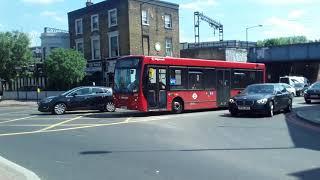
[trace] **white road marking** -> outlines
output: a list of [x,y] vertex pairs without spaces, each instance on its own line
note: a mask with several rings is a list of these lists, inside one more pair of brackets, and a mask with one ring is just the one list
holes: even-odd
[[2,124],[12,122],[24,120],[29,119],[37,116],[29,116],[27,117],[21,118],[10,120],[0,122],[0,124]]

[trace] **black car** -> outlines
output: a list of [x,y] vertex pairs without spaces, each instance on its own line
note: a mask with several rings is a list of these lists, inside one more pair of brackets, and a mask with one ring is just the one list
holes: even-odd
[[112,92],[111,88],[92,86],[94,87],[78,87],[70,90],[64,93],[59,96],[55,96],[46,98],[40,101],[38,105],[38,110],[41,112],[51,112],[54,114],[60,115],[65,113],[65,111],[80,110],[94,110],[107,111],[111,112],[115,111],[115,107],[113,101]]
[[262,113],[267,115],[271,118],[273,116],[275,111],[285,110],[286,112],[290,112],[292,109],[292,95],[282,86],[278,84],[256,84],[248,86],[244,91],[229,100],[229,110],[232,116],[236,116],[240,113]]
[[304,95],[305,101],[308,104],[312,103],[311,102],[311,100],[320,100],[320,81],[318,82],[317,82],[313,84],[306,90]]

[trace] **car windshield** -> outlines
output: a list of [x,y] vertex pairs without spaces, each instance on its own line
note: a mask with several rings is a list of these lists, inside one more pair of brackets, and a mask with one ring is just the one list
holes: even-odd
[[313,88],[320,89],[320,82],[318,83],[316,83],[311,86],[311,88]]
[[274,91],[274,86],[272,85],[250,85],[252,86],[248,86],[242,93],[243,94],[272,94]]
[[138,92],[138,90],[140,82],[139,77],[141,70],[140,61],[141,63],[140,59],[136,58],[129,58],[125,59],[122,59],[118,60],[118,61],[115,68],[115,79],[114,92],[117,93],[133,93]]

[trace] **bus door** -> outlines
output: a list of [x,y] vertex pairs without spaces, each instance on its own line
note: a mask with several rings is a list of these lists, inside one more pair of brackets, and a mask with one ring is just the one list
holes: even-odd
[[227,69],[217,69],[217,105],[220,107],[227,107],[230,98],[231,82],[230,84],[231,78],[231,70]]
[[154,110],[167,109],[167,69],[166,67],[154,66],[148,66],[147,91],[148,110]]

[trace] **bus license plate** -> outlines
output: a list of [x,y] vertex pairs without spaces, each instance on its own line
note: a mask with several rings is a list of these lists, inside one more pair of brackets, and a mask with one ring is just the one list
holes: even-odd
[[249,110],[252,109],[248,106],[239,106],[238,109],[241,110]]
[[121,106],[121,109],[128,109],[127,106]]

